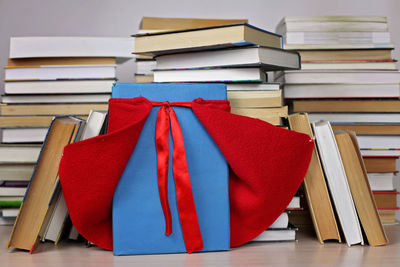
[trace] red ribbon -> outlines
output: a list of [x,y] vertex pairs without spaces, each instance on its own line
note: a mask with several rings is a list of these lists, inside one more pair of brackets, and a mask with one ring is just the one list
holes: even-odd
[[153,106],[161,106],[157,115],[156,130],[157,171],[158,173],[158,185],[161,204],[165,218],[166,226],[165,234],[169,236],[172,232],[172,221],[171,214],[168,202],[168,175],[169,153],[169,130],[171,129],[174,146],[173,149],[173,174],[175,182],[178,211],[185,245],[188,253],[201,250],[203,248],[203,244],[199,225],[195,207],[190,180],[187,164],[183,138],[180,126],[176,114],[171,106],[192,107],[192,102],[172,102],[174,103],[165,102],[151,101]]

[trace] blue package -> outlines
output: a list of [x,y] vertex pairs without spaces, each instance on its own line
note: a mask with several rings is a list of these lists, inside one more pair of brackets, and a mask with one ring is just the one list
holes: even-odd
[[[168,178],[168,199],[172,217],[172,232],[170,236],[165,235],[165,220],[160,201],[157,176],[157,160],[155,142],[155,131],[157,114],[160,107],[154,106],[147,119],[135,148],[121,178],[114,194],[112,214],[113,218],[113,245],[114,255],[154,254],[186,252],[177,206],[175,185],[172,172],[172,157],[173,145],[171,133],[169,135],[170,150]],[[188,167],[195,205],[204,247],[202,251],[230,250],[230,231],[228,177],[228,168],[226,160],[203,126],[190,108],[173,106],[181,128],[185,147]],[[171,102],[188,101],[201,97],[206,100],[226,100],[226,86],[222,84],[154,84],[116,83],[113,88],[112,98],[131,98],[141,96],[154,101],[167,101]]]

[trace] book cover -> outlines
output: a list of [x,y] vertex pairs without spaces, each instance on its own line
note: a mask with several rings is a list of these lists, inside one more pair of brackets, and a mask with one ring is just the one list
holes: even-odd
[[[173,148],[172,137],[169,138],[169,144],[168,197],[172,220],[172,232],[169,236],[165,235],[165,221],[160,201],[157,179],[157,160],[155,140],[155,131],[157,115],[159,107],[153,107],[140,135],[138,142],[115,191],[113,201],[113,249],[115,255],[173,253],[186,251],[181,228],[176,201],[176,192],[171,160]],[[229,205],[228,188],[228,169],[226,161],[214,142],[195,116],[190,108],[184,107],[176,107],[171,105],[176,114],[182,131],[192,191],[204,247],[202,251],[226,250],[230,249]],[[117,83],[113,89],[113,98],[129,98],[141,96],[154,101],[167,101],[171,103],[181,101],[191,101],[197,98],[226,100],[226,86],[221,84],[123,84]]]

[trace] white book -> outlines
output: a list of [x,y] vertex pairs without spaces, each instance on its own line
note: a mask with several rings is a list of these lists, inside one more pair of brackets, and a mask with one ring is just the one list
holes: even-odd
[[387,32],[388,28],[387,23],[381,22],[357,21],[289,21],[287,20],[283,23],[278,25],[276,29],[276,33],[282,34],[286,32],[348,32]]
[[268,229],[283,229],[288,227],[289,223],[289,217],[287,212],[283,212],[274,222]]
[[48,129],[47,127],[45,128],[6,128],[2,129],[2,142],[5,143],[39,143],[43,142],[47,133]]
[[387,18],[384,16],[367,16],[361,15],[363,16],[286,16],[282,18],[278,25],[278,26],[287,22],[372,22],[387,23]]
[[287,209],[297,209],[301,208],[300,200],[300,196],[294,196],[290,202],[287,207]]
[[278,72],[277,74],[276,81],[294,84],[313,84],[332,83],[336,84],[341,83],[372,83],[376,84],[393,83],[400,83],[400,71],[355,71],[345,70],[341,71],[337,70],[307,70],[305,71],[292,71]]
[[54,65],[50,66],[28,67],[5,67],[5,80],[52,80],[75,79],[114,79],[116,75],[116,65],[107,65],[103,66],[97,65],[88,66],[74,65],[65,66],[59,65]]
[[266,83],[230,83],[226,84],[227,88],[227,91],[247,91],[245,90],[254,91],[269,91],[280,90],[280,83],[273,82],[270,82]]
[[4,90],[6,94],[55,94],[78,93],[111,93],[113,84],[115,83],[115,80],[67,80],[63,81],[30,81],[6,82],[4,85]]
[[376,44],[391,44],[390,32],[285,32],[284,39],[286,44]]
[[321,121],[312,123],[316,141],[320,157],[329,189],[334,205],[337,214],[348,246],[361,243],[363,245],[364,243],[359,220],[357,214],[347,179],[346,174],[330,123],[327,121]]
[[19,210],[19,208],[3,208],[5,209],[1,209],[1,216],[4,217],[15,217],[13,218],[17,217]]
[[6,164],[1,163],[0,166],[0,180],[7,181],[30,181],[34,168],[34,164],[37,162],[35,160],[35,163],[23,164],[8,163]]
[[400,149],[400,136],[398,135],[358,135],[357,138],[358,143],[360,148],[363,149]]
[[254,239],[251,241],[262,241],[266,242],[269,241],[269,242],[276,241],[295,241],[296,239],[296,233],[297,229],[295,228],[289,228],[285,229],[269,229],[263,232],[258,236]]
[[145,75],[153,75],[153,70],[157,68],[155,60],[137,60],[136,63],[136,74]]
[[325,120],[336,123],[346,122],[361,123],[398,123],[400,120],[400,113],[309,113],[310,122],[313,122],[321,120]]
[[26,187],[0,187],[0,196],[9,196],[11,197],[16,196],[16,197],[20,196],[20,197],[25,195],[26,189]]
[[360,151],[362,156],[365,157],[400,157],[400,150],[379,149],[378,149],[361,149]]
[[22,103],[107,103],[111,96],[111,94],[75,94],[41,95],[29,95],[22,94],[18,95],[2,95],[1,99],[3,103],[11,104]]
[[391,191],[395,190],[394,181],[394,180],[396,176],[394,173],[369,173],[367,174],[369,183],[372,191]]
[[112,57],[131,58],[134,56],[130,53],[134,50],[134,38],[130,37],[92,37],[70,36],[34,36],[30,37],[10,37],[10,51],[9,58],[22,58],[45,57]]
[[400,83],[374,84],[341,84],[337,83],[325,84],[292,84],[286,83],[284,86],[284,95],[285,99],[310,98],[400,98]]
[[229,82],[233,81],[238,82],[266,82],[266,74],[258,68],[223,68],[219,69],[205,69],[165,70],[154,70],[154,82],[225,82]]
[[184,69],[197,68],[216,67],[239,66],[247,65],[248,66],[260,66],[264,69],[268,70],[279,69],[300,69],[300,57],[298,53],[281,49],[264,47],[241,47],[243,48],[225,49],[194,52],[163,55],[156,57],[157,65],[157,69]]
[[397,69],[396,62],[392,61],[388,61],[386,62],[308,62],[302,63],[301,68],[303,70],[345,70],[343,69],[352,70],[387,70],[396,71]]
[[[39,145],[24,145],[4,144],[0,144],[0,164],[13,164],[17,163],[20,164],[24,164],[28,163],[33,164],[37,161],[41,148]],[[1,178],[0,176],[0,180],[4,180]]]

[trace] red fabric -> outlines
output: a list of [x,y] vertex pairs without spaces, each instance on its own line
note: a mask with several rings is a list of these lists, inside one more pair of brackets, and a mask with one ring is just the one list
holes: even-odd
[[[313,141],[306,135],[279,128],[257,119],[230,114],[228,101],[198,99],[193,101],[192,106],[194,112],[214,140],[225,157],[231,169],[229,182],[231,227],[231,246],[237,246],[250,241],[270,226],[277,217],[284,211],[303,179],[307,170],[313,147]],[[60,179],[71,219],[80,234],[90,241],[103,248],[112,250],[111,212],[113,192],[135,146],[145,121],[152,107],[151,102],[141,97],[131,99],[111,99],[109,103],[109,133],[104,135],[69,145],[65,148],[59,170]]]
[[158,184],[161,203],[165,217],[166,223],[166,235],[172,234],[172,220],[167,197],[168,177],[169,139],[169,130],[171,127],[172,136],[174,145],[172,162],[173,166],[173,174],[175,182],[178,211],[186,250],[189,254],[195,251],[200,251],[203,247],[203,243],[197,216],[191,185],[189,173],[187,165],[186,154],[184,145],[184,141],[178,120],[172,106],[180,106],[191,107],[191,102],[164,103],[156,102],[152,102],[153,105],[161,105],[157,116],[156,127],[156,143],[157,157],[158,179]]

